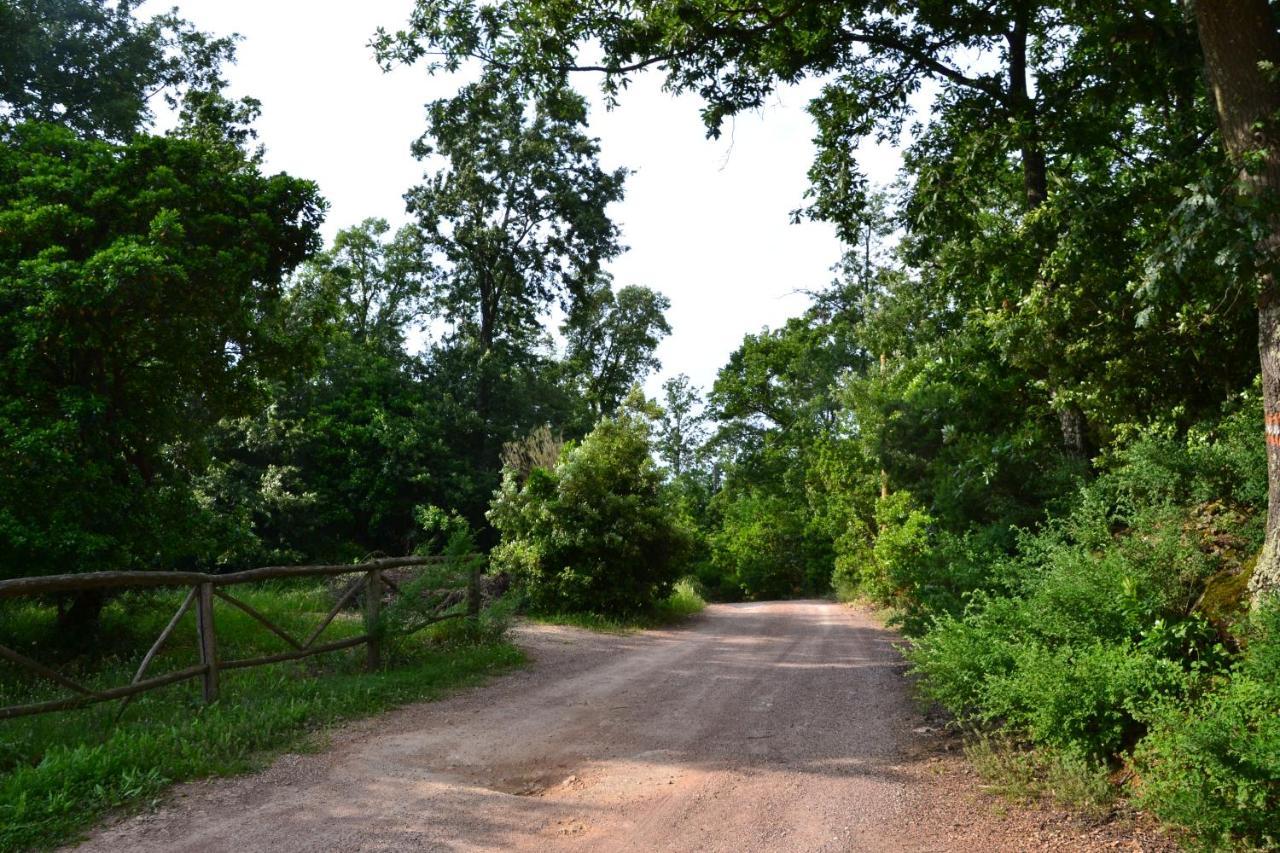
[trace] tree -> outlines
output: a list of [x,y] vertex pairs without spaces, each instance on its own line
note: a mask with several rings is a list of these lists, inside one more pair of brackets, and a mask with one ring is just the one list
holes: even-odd
[[670,301],[660,293],[635,285],[624,287],[615,294],[607,278],[601,277],[591,289],[575,300],[562,329],[567,343],[564,368],[586,403],[591,424],[615,411],[629,390],[662,366],[654,354],[661,339],[672,332],[663,314],[670,306]]
[[[808,215],[832,221],[847,242],[856,243],[872,199],[855,154],[864,137],[895,138],[912,116],[912,96],[924,89],[931,91],[930,117],[907,165],[914,178],[902,223],[965,244],[991,239],[990,214],[1000,215],[1025,245],[1016,255],[1007,255],[996,279],[1012,296],[997,303],[1016,305],[1031,291],[1053,307],[1031,319],[1062,316],[1055,303],[1071,300],[1062,274],[1079,272],[1053,263],[1053,227],[1035,227],[1054,180],[1061,180],[1146,120],[1136,107],[1196,83],[1188,36],[1174,4],[1144,4],[1138,10],[1088,2],[923,2],[910,6],[879,0],[833,3],[816,0],[779,0],[747,5],[710,0],[563,6],[552,1],[484,4],[465,0],[420,0],[407,29],[376,40],[383,62],[427,60],[431,68],[454,68],[465,58],[554,82],[573,70],[603,72],[605,91],[613,95],[642,68],[660,68],[674,91],[696,91],[705,101],[704,118],[712,135],[730,114],[760,107],[777,87],[808,77],[825,79],[823,91],[810,107],[818,128]],[[1042,322],[1031,367],[1046,390],[1043,403],[1059,417],[1063,449],[1082,460],[1092,444],[1080,387],[1066,358],[1082,325],[1062,329]],[[581,59],[584,53],[601,54],[599,61]]]
[[127,140],[143,130],[152,121],[150,98],[161,93],[173,107],[193,96],[205,110],[213,104],[208,95],[222,92],[221,66],[233,60],[236,37],[216,38],[197,30],[172,12],[142,22],[132,14],[139,3],[129,0],[0,0],[0,31],[6,35],[0,50],[0,126],[11,127],[26,120],[58,123],[82,135],[118,141]]
[[566,447],[553,471],[535,468],[524,482],[516,471],[508,470],[488,516],[503,538],[491,557],[494,568],[510,572],[523,587],[533,607],[544,612],[584,612],[623,615],[647,611],[669,594],[691,542],[666,501],[662,487],[662,476],[653,459],[648,415],[626,406],[617,415],[603,419],[579,446]]
[[686,374],[681,373],[666,380],[663,385],[663,409],[658,424],[658,432],[656,440],[658,456],[667,466],[675,478],[679,478],[695,466],[707,436],[706,421],[701,395]]
[[1216,106],[1222,140],[1229,160],[1240,172],[1240,189],[1246,203],[1255,207],[1253,222],[1257,239],[1253,242],[1258,315],[1258,344],[1262,373],[1263,403],[1269,479],[1269,493],[1266,542],[1250,583],[1256,599],[1280,588],[1280,88],[1275,77],[1280,66],[1280,34],[1276,17],[1266,0],[1188,0],[1194,12],[1204,56],[1205,70]]
[[490,74],[464,87],[453,97],[428,106],[428,131],[413,149],[420,159],[440,158],[444,166],[405,196],[420,226],[423,246],[436,263],[430,294],[431,306],[453,326],[452,343],[468,350],[481,429],[474,452],[477,467],[495,470],[500,444],[536,424],[506,424],[496,421],[498,387],[539,348],[543,337],[539,319],[555,300],[567,308],[571,298],[583,295],[599,276],[601,264],[623,250],[605,208],[621,198],[625,170],[605,171],[598,164],[598,142],[585,134],[586,104],[580,96],[563,86],[529,95],[512,80]]
[[0,576],[110,568],[167,568],[204,559],[211,547],[189,484],[206,460],[205,439],[214,422],[250,409],[263,379],[283,374],[296,359],[296,343],[283,331],[279,309],[283,278],[315,248],[322,207],[314,184],[284,175],[266,176],[237,146],[196,140],[140,136],[126,145],[79,139],[65,128],[27,122],[14,128],[0,154],[0,532]]
[[388,241],[389,225],[384,219],[372,218],[338,232],[330,249],[310,260],[299,270],[293,300],[297,308],[310,313],[333,314],[357,343],[395,353],[403,348],[410,324],[421,316],[431,271],[417,230],[410,226],[401,227]]
[[371,219],[338,232],[330,248],[305,262],[292,278],[282,306],[290,337],[307,341],[315,356],[267,388],[269,403],[251,415],[225,419],[215,432],[214,464],[200,479],[201,498],[225,524],[230,545],[217,556],[220,565],[241,566],[255,562],[355,560],[372,552],[399,554],[412,550],[419,532],[413,509],[420,505],[468,506],[473,500],[473,477],[448,442],[464,432],[468,423],[433,383],[421,359],[406,352],[406,337],[419,316],[428,271],[414,228],[409,225],[390,237],[386,221]]

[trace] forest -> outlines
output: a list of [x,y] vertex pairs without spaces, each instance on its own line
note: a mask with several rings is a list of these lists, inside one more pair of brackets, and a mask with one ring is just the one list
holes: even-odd
[[[424,177],[403,192],[409,225],[368,218],[321,240],[327,205],[315,182],[265,170],[254,99],[231,95],[225,77],[237,39],[203,32],[174,12],[148,18],[125,0],[0,0],[0,580],[109,570],[227,572],[268,565],[343,563],[420,553],[487,554],[487,585],[502,579],[504,607],[539,617],[644,625],[694,604],[833,596],[890,614],[920,694],[1027,780],[1073,778],[1099,799],[1123,798],[1177,830],[1190,849],[1256,850],[1280,848],[1280,112],[1280,5],[1263,0],[919,0],[655,0],[648,2],[417,0],[411,16],[371,35],[371,52],[384,67],[472,75],[454,95],[428,103],[414,150]],[[614,283],[606,269],[626,242],[609,209],[626,194],[628,170],[604,168],[582,91],[599,86],[612,99],[642,73],[699,98],[709,137],[795,82],[818,79],[807,205],[792,215],[833,224],[846,254],[800,316],[745,336],[708,389],[656,359],[671,303],[658,289]],[[0,728],[0,821],[3,846],[49,845],[82,824],[41,771],[55,733]],[[95,642],[148,602],[91,590],[23,605],[0,599],[0,645],[46,643],[66,660],[91,668]],[[904,166],[893,184],[875,185],[857,159],[864,141],[901,144]],[[102,796],[94,814],[201,770],[193,767]],[[0,706],[36,694],[15,674],[0,670]],[[642,390],[663,366],[672,374],[654,399]]]

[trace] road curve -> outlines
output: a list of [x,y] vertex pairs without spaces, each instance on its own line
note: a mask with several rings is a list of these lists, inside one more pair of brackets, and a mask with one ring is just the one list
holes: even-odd
[[90,851],[229,851],[552,850],[862,851],[1022,849],[1019,839],[971,820],[974,809],[937,810],[953,790],[931,790],[932,778],[912,751],[922,721],[911,701],[894,635],[854,609],[820,600],[712,606],[685,628],[623,635],[599,635],[573,629],[537,626],[517,631],[535,664],[442,701],[420,704],[339,730],[323,754],[283,756],[261,775],[181,786],[160,810],[99,830],[80,849]]

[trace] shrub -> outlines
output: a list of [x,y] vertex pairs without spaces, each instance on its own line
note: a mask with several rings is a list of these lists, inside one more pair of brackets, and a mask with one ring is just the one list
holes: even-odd
[[740,493],[723,504],[721,525],[711,537],[712,564],[723,579],[721,583],[749,599],[774,599],[801,595],[806,591],[805,516],[781,497],[752,493]]
[[1181,695],[1200,673],[1222,669],[1226,657],[1213,627],[1191,611],[1199,590],[1216,566],[1183,527],[1184,514],[1172,506],[1148,509],[1134,519],[1134,526],[1116,536],[1112,531],[1118,517],[1095,492],[1086,493],[1073,514],[1021,539],[1019,556],[1002,561],[992,569],[1003,591],[974,595],[963,615],[940,617],[909,653],[925,693],[961,717],[1004,725],[1032,741],[1094,758],[1105,758],[1132,746],[1145,730],[1144,711],[1167,697]]
[[669,594],[681,571],[681,561],[690,549],[690,536],[666,502],[661,475],[651,456],[649,424],[643,415],[625,410],[617,416],[602,420],[578,447],[566,447],[553,471],[535,467],[522,484],[516,471],[508,470],[487,516],[503,538],[491,557],[494,570],[509,572],[522,587],[532,609],[543,612],[586,612],[623,616],[651,609]]
[[1192,700],[1163,702],[1150,714],[1151,732],[1138,749],[1136,758],[1141,775],[1140,800],[1164,819],[1192,829],[1205,845],[1221,849],[1236,846],[1280,850],[1280,605],[1274,603],[1254,614],[1254,635],[1245,654],[1228,677],[1218,678],[1209,690]]

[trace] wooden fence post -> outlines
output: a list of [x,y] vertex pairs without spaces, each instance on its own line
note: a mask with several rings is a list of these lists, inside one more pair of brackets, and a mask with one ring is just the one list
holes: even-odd
[[206,705],[217,701],[219,693],[219,677],[216,639],[213,612],[214,586],[211,582],[200,583],[198,589],[197,616],[198,638],[201,664],[205,667],[203,678],[203,695]]
[[473,558],[468,580],[467,593],[467,614],[472,619],[478,619],[481,608],[480,578],[481,572],[481,562],[479,558]]
[[365,608],[364,613],[365,631],[368,636],[366,670],[373,671],[380,667],[381,658],[379,618],[383,584],[380,570],[374,569],[367,573]]

